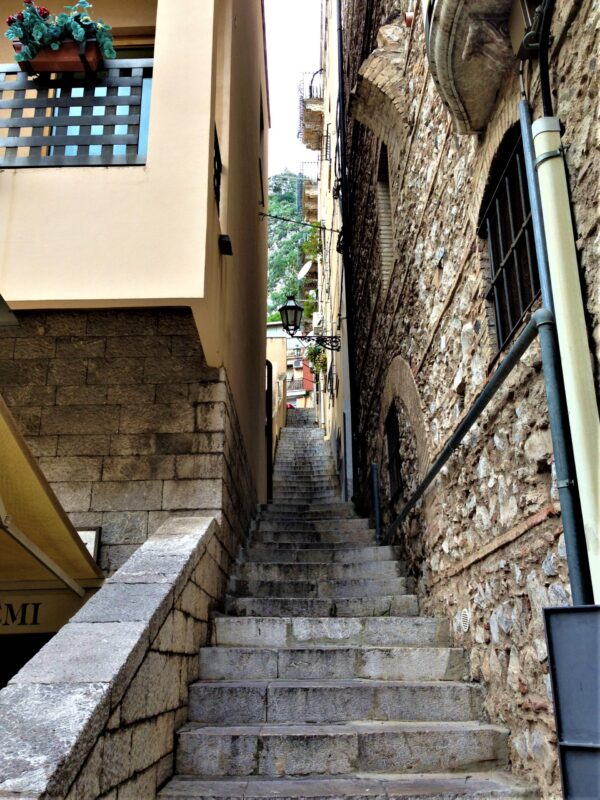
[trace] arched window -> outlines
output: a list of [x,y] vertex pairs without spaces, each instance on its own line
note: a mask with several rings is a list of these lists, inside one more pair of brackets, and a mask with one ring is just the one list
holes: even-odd
[[381,265],[382,281],[383,286],[386,290],[390,280],[394,260],[391,200],[389,178],[389,169],[387,147],[382,142],[380,151],[376,191],[379,245]]
[[507,132],[492,162],[488,184],[481,207],[478,232],[480,237],[486,240],[489,261],[490,283],[487,297],[493,312],[498,350],[503,350],[520,328],[539,293],[540,287],[522,143],[518,124]]

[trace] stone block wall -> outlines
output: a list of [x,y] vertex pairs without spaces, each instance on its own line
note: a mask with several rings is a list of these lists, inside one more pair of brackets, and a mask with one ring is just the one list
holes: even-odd
[[57,496],[76,527],[101,526],[100,566],[110,575],[171,515],[197,514],[199,510],[218,516],[223,526],[240,534],[246,531],[257,501],[246,461],[245,450],[225,372],[207,367],[190,308],[18,312],[19,327],[0,329],[0,391]]
[[[382,489],[387,522],[403,502],[391,507],[385,473],[384,423],[391,399],[382,387],[397,385],[404,499],[409,496],[484,386],[495,363],[496,349],[485,296],[489,285],[485,247],[475,230],[492,160],[505,133],[517,120],[519,91],[516,69],[507,75],[487,129],[478,137],[458,136],[428,72],[421,14],[416,12],[413,29],[403,28],[401,4],[387,0],[359,0],[344,7],[344,59],[348,108],[347,135],[354,284],[352,288],[356,347],[356,384],[359,388],[356,438],[360,442],[358,499],[364,511],[370,506],[369,465],[373,461],[383,464]],[[538,344],[529,349],[507,383],[449,462],[398,539],[418,581],[424,612],[453,615],[456,642],[470,648],[472,678],[487,685],[489,718],[510,727],[512,769],[530,777],[548,799],[560,796],[556,743],[541,608],[571,602]],[[557,114],[563,122],[585,301],[598,365],[600,305],[597,232],[600,177],[591,134],[598,116],[596,53],[600,44],[600,11],[591,0],[580,2],[558,3],[553,20],[551,67]],[[376,178],[381,142],[388,149],[395,255],[389,286],[383,278],[377,233]],[[535,67],[525,78],[536,117],[540,111],[539,79]],[[396,373],[400,362],[410,371],[419,402],[407,390],[408,382]],[[470,625],[466,634],[459,625],[463,608],[470,613]]]
[[188,684],[199,677],[198,649],[210,639],[210,612],[222,601],[237,549],[237,540],[210,517],[172,517],[162,524],[65,627],[0,692],[0,798],[19,800],[154,800],[157,790],[173,773],[174,734],[187,719]]

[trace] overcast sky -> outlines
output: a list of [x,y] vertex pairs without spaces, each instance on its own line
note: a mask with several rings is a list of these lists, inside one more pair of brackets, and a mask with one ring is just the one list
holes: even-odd
[[271,118],[271,128],[269,134],[269,175],[274,175],[286,169],[297,172],[302,161],[315,161],[315,154],[303,147],[297,137],[298,127],[298,86],[304,72],[315,72],[320,66],[320,18],[321,0],[265,0],[265,7]]

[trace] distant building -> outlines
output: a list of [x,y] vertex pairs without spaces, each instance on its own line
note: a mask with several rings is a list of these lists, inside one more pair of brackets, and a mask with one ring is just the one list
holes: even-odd
[[[537,123],[533,130],[542,194],[559,341],[575,459],[578,500],[582,509],[593,588],[587,578],[587,597],[599,601],[598,436],[599,317],[597,251],[599,163],[593,154],[598,107],[595,54],[599,46],[599,8],[573,2],[556,3],[552,17],[549,84],[536,50],[523,51],[524,34],[535,24],[526,42],[540,41],[532,3],[482,3],[474,10],[450,0],[418,4],[413,11],[392,0],[350,4],[326,0],[323,11],[321,68],[305,85],[301,123],[302,138],[319,159],[317,216],[308,202],[304,214],[323,225],[318,294],[324,332],[341,334],[343,348],[329,358],[327,379],[319,393],[325,426],[347,490],[362,510],[373,510],[372,465],[377,465],[384,532],[405,507],[539,307],[549,302],[543,298],[519,118],[521,97],[527,95],[534,119],[556,115],[562,121],[575,231],[573,237],[569,208],[554,212],[555,188],[547,163],[563,154],[556,122]],[[390,531],[417,579],[424,609],[453,616],[455,644],[470,647],[470,677],[486,685],[489,718],[506,723],[512,731],[511,760],[515,771],[529,776],[547,798],[559,796],[559,774],[542,607],[569,604],[570,588],[559,496],[575,479],[557,481],[540,348],[536,340],[525,351],[513,372],[408,517]],[[540,9],[552,14],[553,2]],[[520,78],[519,57],[526,58]]]

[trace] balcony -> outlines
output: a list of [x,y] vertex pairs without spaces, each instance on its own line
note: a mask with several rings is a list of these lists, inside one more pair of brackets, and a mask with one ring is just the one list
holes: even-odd
[[299,174],[299,181],[300,187],[299,197],[302,215],[307,222],[318,222],[318,184],[320,168],[320,164],[317,160],[316,162],[304,162],[301,166],[301,170]]
[[132,166],[146,164],[153,66],[153,59],[118,60],[104,61],[103,67],[91,79],[82,74],[62,73],[31,77],[14,64],[0,65],[0,169],[32,167]]
[[298,136],[309,149],[320,151],[322,146],[323,112],[323,73],[321,69],[316,72],[305,74],[299,88],[299,131]]

